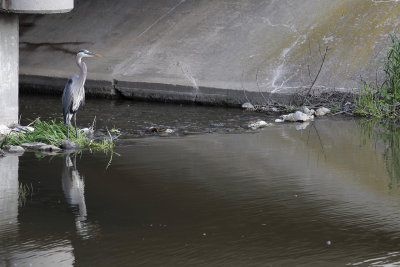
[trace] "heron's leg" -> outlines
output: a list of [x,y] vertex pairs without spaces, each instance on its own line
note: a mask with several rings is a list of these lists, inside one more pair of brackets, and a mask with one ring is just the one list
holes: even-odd
[[67,137],[69,140],[69,131],[70,123],[68,123],[67,128]]
[[74,116],[74,122],[76,133],[76,138],[78,138],[78,131],[76,123],[76,119],[77,113],[75,113]]
[[74,154],[74,164],[73,162],[74,166],[75,171],[76,169],[76,154]]

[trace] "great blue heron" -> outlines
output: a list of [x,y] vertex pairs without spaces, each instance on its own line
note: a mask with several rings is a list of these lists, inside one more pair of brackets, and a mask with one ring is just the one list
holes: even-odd
[[76,56],[76,62],[80,70],[80,75],[75,74],[71,76],[66,85],[63,92],[62,101],[63,114],[64,120],[64,124],[68,126],[68,139],[69,137],[69,128],[72,117],[74,117],[74,121],[76,133],[76,137],[78,136],[78,132],[76,124],[76,114],[80,106],[84,104],[85,97],[85,93],[84,86],[86,80],[87,74],[87,69],[86,65],[82,60],[83,57],[101,57],[101,55],[84,50],[80,50]]

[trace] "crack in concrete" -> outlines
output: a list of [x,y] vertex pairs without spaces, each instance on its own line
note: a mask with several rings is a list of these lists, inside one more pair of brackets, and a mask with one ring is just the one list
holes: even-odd
[[139,38],[147,32],[157,24],[171,13],[178,7],[187,0],[181,0],[180,2],[170,9],[164,14],[160,17],[152,24],[141,33],[138,35],[138,39]]

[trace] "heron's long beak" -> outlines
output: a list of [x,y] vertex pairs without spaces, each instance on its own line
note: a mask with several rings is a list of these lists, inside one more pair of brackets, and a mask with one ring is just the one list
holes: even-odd
[[103,57],[99,54],[96,54],[96,53],[89,52],[88,54],[93,57]]

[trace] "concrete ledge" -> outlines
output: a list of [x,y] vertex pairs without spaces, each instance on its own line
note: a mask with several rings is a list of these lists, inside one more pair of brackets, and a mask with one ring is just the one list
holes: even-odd
[[[262,104],[266,102],[265,99],[270,97],[275,101],[284,104],[290,104],[293,99],[293,94],[281,93],[271,94],[267,92],[255,92],[239,90],[207,87],[201,87],[197,90],[193,87],[182,85],[157,83],[114,81],[87,80],[85,86],[86,94],[88,97],[111,98],[121,97],[126,99],[164,102],[187,103],[194,103],[208,105],[231,106],[238,107],[244,103],[249,101],[255,104]],[[65,78],[30,75],[20,75],[20,81],[19,88],[21,94],[44,94],[61,96],[67,79]]]
[[294,98],[294,93],[278,93],[272,94],[269,92],[259,92],[230,89],[207,87],[200,86],[198,90],[190,86],[171,84],[137,82],[115,81],[115,90],[121,94],[124,98],[145,100],[167,102],[184,102],[210,105],[233,106],[240,106],[246,102],[250,102],[254,104],[264,104],[268,98],[272,99],[277,102],[284,104],[290,104]]
[[[19,78],[20,79],[19,88],[20,93],[41,94],[45,94],[61,96],[63,92],[66,83],[68,79],[64,78],[43,76],[29,75],[20,75]],[[90,97],[112,98],[117,96],[117,95],[114,89],[113,82],[109,81],[93,80],[87,80],[85,86],[86,95]]]
[[[145,101],[200,104],[205,105],[239,107],[246,101],[256,105],[266,104],[269,100],[282,105],[299,105],[301,101],[299,95],[293,92],[304,92],[304,88],[299,88],[290,92],[286,91],[273,93],[267,92],[259,92],[230,89],[207,87],[201,87],[197,90],[190,86],[171,84],[123,81],[87,80],[85,85],[86,97],[109,98],[120,98]],[[21,94],[44,94],[61,96],[67,79],[65,78],[29,75],[20,75],[20,80],[19,89]],[[326,90],[321,89],[312,93],[318,103],[325,100],[325,102],[343,103],[354,100],[354,93],[334,89]],[[308,100],[314,102],[313,98]]]

